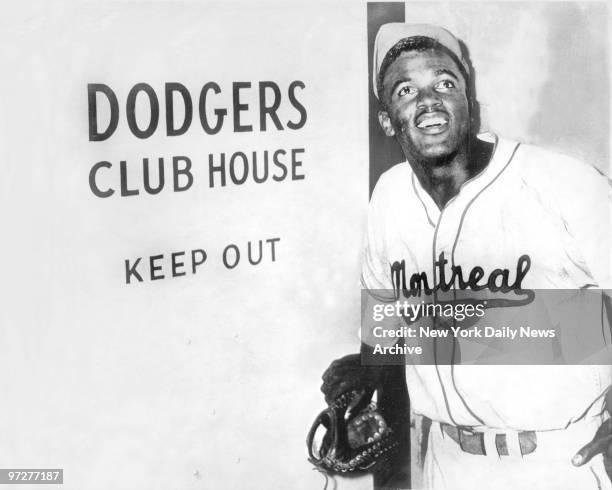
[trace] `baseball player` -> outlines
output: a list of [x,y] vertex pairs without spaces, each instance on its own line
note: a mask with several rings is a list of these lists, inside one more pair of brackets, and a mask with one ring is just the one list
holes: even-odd
[[[377,35],[374,51],[374,92],[380,102],[379,122],[386,135],[397,139],[407,160],[382,174],[371,197],[362,278],[363,289],[396,291],[398,287],[392,264],[401,264],[407,278],[416,273],[434,289],[440,283],[441,268],[461,266],[465,284],[452,286],[464,288],[476,284],[542,289],[608,288],[610,284],[610,187],[607,179],[592,167],[562,155],[494,135],[480,135],[469,62],[453,34],[437,26],[395,23],[383,25]],[[425,489],[610,489],[610,389],[612,374],[610,366],[484,366],[406,365],[407,386],[413,411],[432,420],[423,474]],[[333,363],[324,375],[323,392],[330,398],[354,386],[375,385],[378,379],[372,366],[362,367],[357,356],[349,356]]]

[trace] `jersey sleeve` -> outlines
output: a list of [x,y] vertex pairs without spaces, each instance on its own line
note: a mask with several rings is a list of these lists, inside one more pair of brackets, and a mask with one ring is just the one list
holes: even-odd
[[366,238],[366,243],[363,255],[361,282],[363,291],[362,298],[361,327],[360,335],[361,342],[373,348],[377,346],[386,347],[396,344],[397,339],[392,336],[376,335],[375,327],[382,332],[386,330],[394,330],[403,324],[401,318],[396,316],[385,316],[382,320],[373,318],[372,313],[378,308],[385,304],[392,303],[396,301],[391,274],[388,243],[394,238],[388,234],[394,230],[389,226],[393,219],[391,203],[393,200],[393,190],[389,188],[389,182],[388,175],[383,174],[374,191],[369,205]]
[[383,176],[379,181],[373,193],[368,210],[368,217],[366,237],[366,243],[363,256],[361,279],[362,288],[370,290],[392,290],[393,286],[391,278],[387,249],[387,233],[388,229],[387,224],[389,210],[386,205],[386,197]]
[[575,162],[571,169],[559,169],[566,174],[565,185],[557,196],[557,201],[561,211],[563,221],[580,251],[589,275],[593,278],[593,287],[604,289],[612,289],[612,239],[612,189],[609,179],[593,167],[587,165],[580,162]]

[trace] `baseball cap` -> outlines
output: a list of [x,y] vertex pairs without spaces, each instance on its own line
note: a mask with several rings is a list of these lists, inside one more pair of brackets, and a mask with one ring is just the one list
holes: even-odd
[[461,62],[467,73],[469,73],[467,62],[464,58],[459,41],[451,32],[439,26],[427,24],[388,23],[381,26],[378,32],[375,40],[373,58],[373,88],[375,96],[379,99],[377,87],[378,75],[384,59],[389,50],[400,41],[409,38],[419,36],[433,39],[456,55],[458,60]]

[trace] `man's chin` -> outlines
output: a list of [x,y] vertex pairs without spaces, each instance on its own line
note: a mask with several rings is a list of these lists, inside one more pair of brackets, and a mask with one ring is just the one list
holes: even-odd
[[449,145],[440,143],[441,144],[433,144],[418,148],[416,154],[423,160],[436,164],[442,164],[454,156],[457,152],[457,148],[453,147]]
[[430,165],[443,165],[457,154],[461,145],[462,135],[449,130],[438,134],[426,135],[418,132],[405,130],[404,132],[405,138],[400,138],[400,142],[408,158],[409,154],[413,159],[422,161]]

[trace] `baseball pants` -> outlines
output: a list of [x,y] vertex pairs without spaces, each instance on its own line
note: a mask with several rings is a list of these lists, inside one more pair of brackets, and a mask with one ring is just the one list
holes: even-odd
[[[471,454],[463,451],[458,444],[445,433],[439,423],[433,422],[430,430],[427,453],[425,458],[423,474],[424,489],[431,490],[576,490],[612,490],[612,485],[605,471],[601,454],[597,455],[588,463],[581,467],[574,467],[571,463],[571,459],[578,450],[592,439],[601,421],[594,418],[591,422],[578,422],[563,430],[537,432],[537,446],[534,452],[526,455],[520,455],[517,433],[490,430],[485,432],[484,438],[487,455]],[[516,444],[508,443],[510,455],[500,456],[495,447],[495,434],[504,432],[507,438],[516,438]]]

